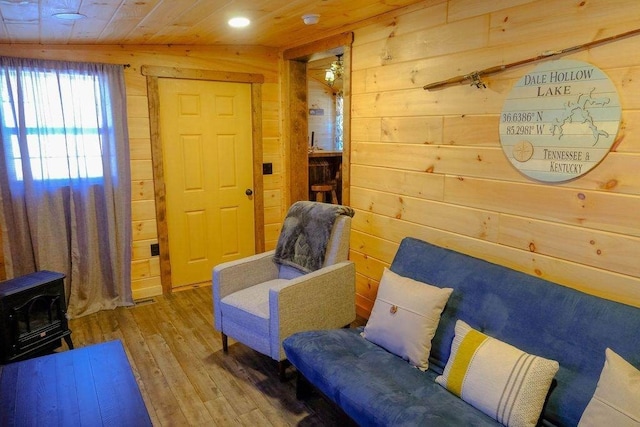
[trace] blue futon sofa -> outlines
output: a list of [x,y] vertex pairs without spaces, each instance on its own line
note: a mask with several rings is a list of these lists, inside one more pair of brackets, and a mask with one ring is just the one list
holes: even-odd
[[498,425],[495,420],[476,409],[433,381],[443,371],[450,353],[456,320],[460,319],[486,334],[533,354],[558,361],[560,366],[540,420],[541,425],[575,426],[594,393],[605,359],[605,350],[608,346],[638,369],[640,365],[640,309],[593,296],[519,272],[412,238],[404,238],[390,268],[394,273],[440,287],[454,288],[442,314],[432,345],[428,370],[424,372],[362,337],[360,328],[302,332],[288,337],[283,343],[287,357],[301,375],[341,408],[353,420],[360,425],[401,426],[473,426]]

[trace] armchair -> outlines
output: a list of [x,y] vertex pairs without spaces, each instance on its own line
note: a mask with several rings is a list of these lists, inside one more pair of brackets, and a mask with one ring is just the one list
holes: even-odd
[[[276,249],[239,260],[223,263],[213,267],[213,296],[214,326],[222,335],[223,352],[228,352],[228,336],[259,352],[268,356],[278,362],[280,378],[284,379],[286,357],[281,343],[287,337],[296,332],[307,330],[330,329],[347,326],[355,320],[355,266],[348,258],[350,229],[353,210],[344,206],[305,201],[295,203],[290,209],[285,220]],[[304,234],[288,249],[314,246],[318,251],[326,248],[319,257],[313,257],[317,265],[309,267],[296,265],[298,258],[292,262],[286,260],[286,240],[296,233]],[[309,212],[336,212],[331,224],[325,224],[325,244],[319,247],[314,240],[318,233],[311,236],[305,234],[304,229],[314,228],[313,218],[309,218]],[[294,217],[296,212],[306,215],[303,219]]]

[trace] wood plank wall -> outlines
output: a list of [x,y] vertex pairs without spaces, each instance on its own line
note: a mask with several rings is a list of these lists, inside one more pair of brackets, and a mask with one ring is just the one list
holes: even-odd
[[[515,171],[501,151],[498,132],[499,113],[512,85],[534,65],[513,69],[486,79],[489,87],[483,90],[464,85],[428,92],[421,89],[426,84],[499,64],[508,63],[627,31],[639,26],[640,3],[634,0],[511,0],[507,1],[429,0],[354,29],[355,39],[352,51],[352,83],[351,160],[351,205],[356,209],[351,244],[351,258],[357,263],[357,313],[368,318],[383,268],[391,262],[402,236],[414,236],[604,297],[640,306],[640,175],[635,171],[640,163],[640,38],[628,38],[564,57],[590,62],[604,70],[617,86],[623,108],[623,122],[614,148],[599,166],[581,178],[562,184],[538,184]],[[276,52],[261,47],[74,46],[0,45],[0,55],[132,64],[126,71],[131,144],[134,229],[132,283],[136,298],[161,292],[157,257],[150,257],[149,244],[157,242],[145,80],[139,71],[142,64],[259,73],[266,75],[263,87],[263,134],[264,162],[273,162],[273,175],[264,176],[265,236],[267,249],[274,248],[281,225],[286,181],[283,160],[279,64]]]
[[132,245],[132,275],[131,280],[134,299],[144,298],[162,293],[159,258],[150,254],[150,245],[158,242],[154,195],[146,78],[139,72],[143,65],[261,74],[266,78],[262,85],[263,135],[263,161],[273,163],[273,174],[264,176],[265,226],[266,249],[274,248],[283,216],[282,198],[283,168],[280,129],[281,124],[280,113],[281,109],[278,70],[278,52],[274,49],[260,47],[128,46],[80,46],[0,45],[0,55],[36,58],[126,64],[131,64],[125,71],[131,161],[133,238]]
[[502,152],[498,132],[499,116],[505,99],[518,79],[536,65],[523,66],[486,78],[487,90],[465,85],[430,91],[422,90],[423,85],[494,66],[537,56],[546,51],[563,49],[640,27],[640,3],[635,0],[594,0],[576,1],[554,0],[513,0],[507,1],[445,0],[425,2],[419,7],[356,30],[352,54],[351,205],[356,209],[351,240],[351,259],[357,263],[357,313],[368,318],[383,268],[389,265],[403,236],[413,236],[577,289],[640,307],[640,123],[640,36],[624,39],[563,57],[590,62],[606,72],[617,87],[622,105],[622,125],[614,147],[601,164],[579,179],[557,185],[535,182],[514,169]]

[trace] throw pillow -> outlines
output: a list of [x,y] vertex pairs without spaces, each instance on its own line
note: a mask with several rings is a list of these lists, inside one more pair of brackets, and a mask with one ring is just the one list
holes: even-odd
[[380,282],[376,299],[370,316],[362,334],[366,339],[382,347],[423,370],[428,369],[428,359],[431,348],[431,341],[435,333],[443,310],[453,290],[449,288],[441,288],[401,276],[385,268]]
[[442,376],[436,377],[436,382],[478,409],[507,426],[535,426],[542,410],[548,390],[559,367],[558,362],[526,353],[509,344],[488,336],[474,329],[463,321],[457,320],[455,327],[455,334],[452,344],[451,353]]
[[608,347],[605,351],[605,362],[593,397],[587,406],[579,422],[579,427],[601,426],[605,425],[627,427],[640,427],[640,371]]

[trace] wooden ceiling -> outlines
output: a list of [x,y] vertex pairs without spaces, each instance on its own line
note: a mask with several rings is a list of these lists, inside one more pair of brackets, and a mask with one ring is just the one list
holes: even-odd
[[[352,29],[354,24],[402,7],[420,2],[420,0],[0,0],[0,12],[2,19],[0,30],[0,43],[58,44],[197,45],[258,45],[281,48],[290,47],[317,40],[329,34]],[[227,20],[236,15],[244,15],[253,22],[247,29],[232,29],[227,24]],[[54,13],[80,13],[86,17],[78,20],[63,20],[53,17]],[[303,14],[320,14],[319,24],[305,25],[302,19]]]

